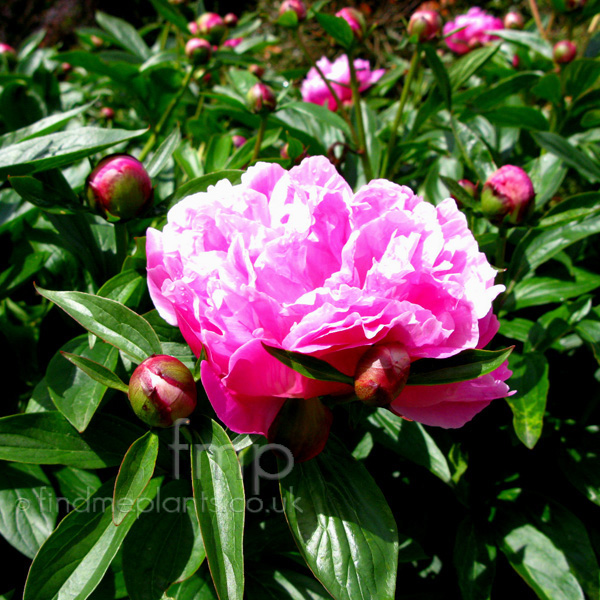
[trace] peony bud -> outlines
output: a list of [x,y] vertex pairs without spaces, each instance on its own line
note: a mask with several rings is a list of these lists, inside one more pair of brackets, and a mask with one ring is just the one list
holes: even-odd
[[208,40],[201,38],[192,38],[185,44],[185,53],[195,66],[206,64],[209,60],[212,52],[212,46]]
[[307,12],[305,4],[300,0],[284,0],[281,4],[279,10],[279,15],[281,16],[286,13],[290,11],[296,13],[297,18],[298,22],[303,22],[306,18]]
[[9,45],[4,43],[0,43],[0,55],[5,55],[3,54],[12,55],[16,55],[16,52],[14,48]]
[[274,111],[276,108],[277,102],[274,94],[271,88],[263,83],[260,82],[253,85],[250,89],[247,95],[247,99],[253,112],[259,113],[270,112]]
[[101,117],[107,120],[111,120],[114,118],[115,114],[114,110],[110,107],[103,107],[100,109],[100,113]]
[[280,157],[285,160],[289,160],[290,159],[289,150],[289,143],[286,142],[281,148],[280,151]]
[[154,355],[141,363],[134,371],[129,383],[128,397],[135,414],[145,423],[152,427],[170,427],[178,419],[187,417],[193,412],[196,406],[196,385],[191,372],[182,362],[172,356],[164,355]]
[[505,16],[503,22],[505,29],[515,29],[519,30],[523,29],[525,23],[522,14],[518,12],[514,11],[509,11]]
[[238,17],[233,13],[227,13],[223,19],[224,24],[228,27],[234,27],[237,25],[238,21]]
[[404,347],[400,343],[391,342],[373,346],[363,354],[356,367],[354,378],[354,387],[356,396],[367,405],[374,406],[387,406],[399,396],[407,381],[410,369],[410,358]]
[[346,7],[338,11],[335,16],[342,18],[346,21],[351,28],[356,39],[360,41],[365,37],[367,26],[364,16],[359,10],[351,7]]
[[66,75],[66,74],[70,73],[73,69],[73,67],[70,63],[66,62],[62,62],[64,63],[61,63],[61,68],[62,74]]
[[478,186],[469,180],[466,179],[462,179],[458,181],[458,184],[465,189],[465,190],[471,197],[475,198],[477,194]]
[[197,20],[198,32],[199,34],[207,37],[212,43],[219,44],[222,40],[226,32],[226,27],[222,18],[217,13],[208,12],[201,15]]
[[417,10],[410,18],[408,26],[408,32],[410,36],[417,36],[419,42],[423,42],[430,41],[438,35],[442,28],[442,20],[440,16],[436,11],[430,10]]
[[256,64],[252,64],[248,67],[248,71],[252,74],[259,79],[260,79],[264,76],[265,70],[261,65]]
[[515,69],[517,69],[520,65],[520,58],[518,54],[514,54],[511,62],[511,66]]
[[128,219],[137,215],[150,204],[153,194],[151,179],[141,162],[128,154],[115,154],[104,158],[96,166],[87,178],[86,185],[86,193],[90,205],[110,220],[116,220],[120,218]]
[[198,24],[194,21],[192,21],[188,23],[188,29],[192,35],[197,35],[199,31]]
[[318,455],[323,449],[327,441],[333,418],[331,410],[323,404],[319,398],[300,399],[294,398],[288,398],[285,402],[268,430],[268,439],[270,443],[280,444],[290,450],[296,461],[304,462]]
[[98,48],[103,46],[104,44],[104,40],[96,35],[91,35],[90,39],[93,45]]
[[484,184],[481,196],[481,207],[484,214],[494,222],[501,223],[507,216],[509,222],[516,225],[521,223],[533,209],[535,196],[535,191],[531,180],[525,171],[519,167],[511,165],[505,165],[492,174]]
[[558,42],[554,45],[553,52],[553,59],[555,63],[560,64],[566,64],[572,62],[575,58],[577,53],[577,49],[576,45],[572,42],[568,40],[563,40]]
[[239,148],[245,144],[247,140],[244,136],[240,135],[233,135],[232,137],[232,141],[235,148]]

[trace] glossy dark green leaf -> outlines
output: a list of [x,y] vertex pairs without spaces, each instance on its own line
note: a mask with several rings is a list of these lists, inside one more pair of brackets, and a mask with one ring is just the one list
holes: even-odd
[[150,178],[154,178],[160,174],[167,164],[173,153],[181,141],[181,135],[179,127],[175,127],[172,132],[168,135],[145,165]]
[[539,209],[547,203],[558,191],[567,173],[567,169],[558,157],[549,153],[545,153],[532,161],[527,170],[533,184],[536,195],[535,198],[535,208]]
[[532,107],[526,106],[504,106],[497,109],[485,112],[484,115],[489,121],[495,125],[505,127],[514,127],[536,131],[546,131],[550,128],[548,121],[541,111]]
[[244,572],[243,535],[245,515],[245,498],[240,466],[237,456],[229,438],[221,426],[211,419],[204,418],[200,422],[194,421],[195,432],[193,445],[191,451],[193,489],[195,508],[204,542],[207,559],[215,587],[220,598],[226,598],[230,600],[241,600],[244,592]]
[[168,597],[174,600],[219,600],[211,579],[210,573],[205,563],[193,576],[180,583],[172,585],[169,589],[168,593]]
[[149,0],[157,12],[162,18],[176,26],[180,31],[187,35],[189,34],[188,23],[186,19],[176,8],[176,7],[170,4],[165,0]]
[[600,77],[600,63],[597,59],[583,58],[579,58],[566,65],[561,74],[566,94],[574,101],[582,94],[586,92],[597,82]]
[[354,377],[346,375],[335,368],[325,361],[314,357],[297,352],[281,349],[269,346],[263,343],[263,348],[272,356],[288,367],[309,378],[324,381],[332,381],[344,383],[354,387]]
[[25,256],[22,261],[15,262],[7,269],[0,274],[0,298],[4,298],[36,274],[44,267],[50,256],[49,252],[40,252],[38,253],[32,253]]
[[474,209],[478,206],[474,198],[454,179],[440,175],[439,177],[452,195],[452,197],[465,206]]
[[230,156],[233,146],[232,136],[229,134],[224,134],[220,135],[215,135],[210,138],[206,150],[205,170],[209,172],[219,171],[224,169]]
[[0,533],[12,546],[29,558],[33,558],[41,545],[53,531],[58,513],[58,503],[50,481],[39,466],[14,463],[0,462]]
[[320,583],[313,578],[287,569],[279,570],[263,570],[249,574],[248,600],[281,600],[285,599],[296,600],[332,600],[330,596]]
[[151,51],[133,26],[124,20],[101,12],[96,12],[96,21],[110,34],[119,45],[130,52],[141,60],[145,60],[150,57]]
[[4,460],[34,464],[61,464],[83,468],[98,468],[118,465],[129,446],[144,430],[128,422],[108,415],[98,414],[84,433],[80,434],[59,412],[48,412],[21,414],[0,418],[0,460]]
[[30,570],[25,589],[24,600],[53,600],[67,597],[73,600],[85,600],[97,586],[108,569],[139,512],[143,510],[154,500],[160,481],[155,478],[147,488],[144,495],[122,523],[118,527],[113,523],[111,506],[113,481],[109,480],[89,499],[66,516],[55,531],[46,541],[35,558]]
[[89,373],[79,369],[75,364],[71,364],[62,353],[79,355],[83,358],[98,364],[99,368],[110,372],[116,367],[118,359],[118,351],[110,345],[100,342],[90,349],[87,336],[83,335],[76,338],[65,344],[49,363],[46,374],[46,380],[51,398],[58,409],[69,422],[81,432],[87,428],[107,389],[106,384],[91,377]]
[[[130,308],[135,308],[139,303],[147,290],[147,283],[145,278],[138,270],[132,269],[127,269],[122,271],[104,283],[97,293],[98,296],[105,297],[125,305]],[[143,259],[145,267],[145,255]]]
[[135,138],[145,134],[146,130],[129,131],[120,129],[110,129],[91,127],[86,127],[46,135],[20,142],[4,148],[0,156],[0,179],[10,175],[22,175],[64,166],[118,144]]
[[424,44],[423,48],[429,67],[431,68],[438,86],[444,99],[446,107],[449,111],[452,110],[452,95],[450,81],[447,70],[438,55],[435,47],[429,44]]
[[120,524],[134,507],[136,501],[143,492],[153,475],[158,454],[159,442],[158,436],[151,431],[147,433],[132,444],[123,458],[115,484],[112,507],[113,521],[116,525]]
[[454,552],[454,564],[457,572],[459,585],[463,600],[481,600],[490,598],[495,572],[496,548],[475,525],[471,518],[467,517],[460,524],[457,531]]
[[471,380],[494,371],[508,358],[514,347],[511,347],[494,351],[480,350],[466,350],[454,356],[443,359],[420,359],[412,363],[407,385],[438,385]]
[[109,60],[105,57],[84,50],[64,52],[57,56],[60,60],[65,61],[75,67],[81,67],[92,73],[103,75],[108,77],[121,86],[131,88],[131,82],[139,73],[138,65],[120,60]]
[[224,179],[231,181],[234,185],[240,182],[243,171],[233,169],[229,169],[205,175],[189,181],[179,187],[171,200],[170,207],[183,198],[190,195],[201,192],[205,192],[209,186],[214,185]]
[[600,214],[600,192],[589,192],[571,196],[550,209],[539,222],[539,227],[552,227],[566,223],[570,223],[583,218],[588,218]]
[[[113,371],[98,363],[82,356],[61,351],[61,355],[68,360],[94,380],[103,386],[108,387],[127,393],[129,388]],[[115,349],[115,357],[117,355]]]
[[45,378],[43,378],[35,387],[25,409],[25,413],[46,412],[50,411],[51,412],[56,411],[56,407],[53,402],[50,396]]
[[491,86],[483,86],[484,91],[475,97],[472,101],[473,107],[478,111],[484,111],[495,107],[500,104],[507,98],[513,95],[522,93],[524,89],[528,89],[538,81],[540,77],[539,73],[529,72],[523,72],[503,79]]
[[531,91],[538,97],[547,100],[556,105],[558,105],[562,102],[563,98],[560,79],[556,73],[551,72],[541,77],[537,83],[533,85]]
[[[164,594],[173,584],[187,579],[197,571],[205,558],[204,546],[193,504],[191,485],[188,480],[174,480],[160,488],[160,510],[148,512],[140,516],[125,541],[123,548],[123,566],[126,584],[131,600],[160,600]],[[139,561],[140,553],[147,558]]]
[[[72,467],[62,467],[54,471],[53,475],[57,482],[63,502],[65,499],[73,508],[94,494],[101,487],[101,479],[97,474],[91,471]],[[60,508],[66,508],[62,504]]]
[[540,147],[554,154],[560,158],[568,165],[572,167],[585,177],[591,181],[598,181],[600,178],[600,164],[594,161],[586,154],[574,146],[565,138],[555,133],[545,132],[532,133],[533,138]]
[[522,31],[507,29],[502,29],[495,34],[507,41],[526,47],[537,52],[546,58],[552,61],[552,48],[551,44],[540,36],[538,32]]
[[155,309],[144,315],[144,316],[154,329],[160,339],[164,354],[173,356],[183,362],[193,373],[196,363],[196,358],[193,354],[189,346],[185,341],[179,329],[165,322]]
[[290,529],[301,554],[314,574],[336,600],[391,600],[395,598],[396,576],[398,557],[398,535],[394,518],[380,489],[362,464],[354,460],[345,447],[331,437],[325,450],[314,459],[295,465],[289,474],[280,481],[283,506]]
[[445,456],[433,439],[427,432],[421,424],[403,419],[386,409],[379,409],[368,417],[369,424],[377,441],[398,454],[427,469],[446,483],[451,484],[451,473]]
[[515,432],[524,445],[531,449],[535,446],[541,436],[549,386],[548,374],[549,370],[548,363],[544,355],[540,353],[528,353],[522,356],[513,355],[508,364],[513,373],[510,382],[511,388],[517,391],[515,395],[505,398],[513,413],[513,424]]
[[449,76],[452,90],[457,90],[474,74],[486,63],[494,56],[499,49],[500,44],[491,44],[487,46],[470,52],[456,61],[449,69]]
[[351,131],[346,121],[336,113],[323,106],[305,102],[294,101],[284,105],[280,109],[289,109],[322,122],[343,132],[347,139],[351,139]]
[[577,431],[573,439],[564,443],[561,453],[560,466],[567,479],[593,503],[600,506],[600,439],[598,426],[590,426],[582,430]]
[[37,288],[38,293],[56,304],[89,331],[122,351],[139,363],[154,354],[162,354],[162,348],[155,332],[145,319],[118,302],[90,294],[79,292],[59,292]]
[[349,24],[343,18],[324,13],[316,13],[315,15],[322,28],[342,46],[347,49],[354,43],[354,34]]
[[452,128],[455,140],[466,164],[475,172],[481,181],[485,181],[493,172],[498,169],[487,146],[477,133],[467,125],[453,118],[452,119]]

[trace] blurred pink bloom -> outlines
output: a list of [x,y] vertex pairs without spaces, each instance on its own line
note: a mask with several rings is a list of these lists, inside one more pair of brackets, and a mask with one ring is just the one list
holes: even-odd
[[[323,156],[308,158],[289,171],[274,163],[260,163],[247,170],[238,186],[224,179],[204,192],[187,197],[170,209],[164,231],[147,230],[148,281],[151,297],[162,318],[179,328],[197,356],[204,347],[207,359],[202,364],[202,382],[219,418],[233,431],[266,434],[287,397],[306,399],[324,395],[352,393],[352,385],[309,379],[288,368],[264,350],[263,344],[319,357],[352,377],[362,356],[376,344],[400,343],[413,361],[423,358],[443,358],[487,344],[499,327],[491,303],[504,287],[494,284],[495,271],[481,253],[463,215],[450,198],[435,206],[422,200],[407,187],[376,179],[355,192]],[[504,381],[510,374],[504,364],[491,374],[474,381],[426,388],[406,387],[392,405],[394,411],[409,418],[444,427],[460,427],[494,399],[510,394]]]
[[233,48],[237,47],[243,40],[242,36],[237,38],[234,38],[226,40],[223,44],[224,47]]
[[[347,105],[352,103],[352,96],[350,86],[350,73],[347,55],[342,55],[332,63],[326,57],[322,57],[317,64],[327,79],[332,82],[332,86],[343,104]],[[337,110],[337,102],[331,94],[327,86],[313,66],[309,71],[301,87],[301,93],[304,101],[328,107],[332,111]],[[355,58],[354,63],[357,73],[357,78],[359,82],[359,88],[361,92],[367,89],[381,78],[385,72],[384,68],[371,71],[369,61]]]
[[465,54],[476,48],[481,46],[497,37],[487,32],[491,30],[499,30],[504,29],[503,21],[487,13],[478,7],[471,7],[466,14],[460,15],[453,21],[449,21],[444,25],[443,34],[446,35],[460,28],[460,30],[446,38],[446,43],[450,50],[459,55]]

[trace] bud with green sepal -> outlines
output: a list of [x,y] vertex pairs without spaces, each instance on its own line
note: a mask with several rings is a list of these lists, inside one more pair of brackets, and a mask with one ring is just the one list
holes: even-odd
[[481,207],[483,214],[489,218],[492,222],[500,224],[506,220],[513,225],[517,225],[523,222],[533,209],[535,197],[535,191],[531,180],[525,171],[519,167],[512,165],[505,165],[492,174],[485,183],[481,195]]

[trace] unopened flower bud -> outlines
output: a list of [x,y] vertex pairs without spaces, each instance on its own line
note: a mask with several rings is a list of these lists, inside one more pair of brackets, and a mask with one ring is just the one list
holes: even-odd
[[281,148],[280,151],[280,157],[285,160],[289,160],[290,159],[289,150],[289,143],[286,142]]
[[515,29],[519,30],[523,29],[525,23],[523,15],[521,13],[514,11],[509,11],[505,16],[503,22],[505,29]]
[[410,370],[410,358],[405,348],[399,343],[391,342],[373,346],[363,354],[357,365],[354,377],[354,390],[358,399],[371,406],[387,406],[399,396],[407,381]]
[[61,69],[62,73],[66,75],[66,74],[70,73],[73,69],[73,67],[70,63],[66,62],[62,62],[64,63],[61,63]]
[[576,45],[572,42],[568,40],[563,40],[558,42],[554,45],[553,52],[553,59],[555,63],[560,64],[566,64],[572,62],[575,58],[577,53],[577,49]]
[[356,39],[360,41],[365,37],[367,26],[364,15],[357,9],[350,7],[345,7],[337,12],[335,16],[342,18],[346,21],[351,28]]
[[90,39],[93,45],[98,48],[103,46],[104,44],[104,40],[96,35],[91,35]]
[[192,38],[185,44],[185,55],[191,60],[194,65],[201,65],[205,64],[209,61],[212,51],[212,46],[208,40],[201,38]]
[[518,54],[514,54],[511,63],[512,67],[516,69],[520,66],[520,58]]
[[217,13],[208,12],[203,14],[197,19],[198,31],[199,34],[205,36],[213,43],[218,44],[222,41],[227,29],[222,18]]
[[0,43],[0,55],[7,54],[17,55],[16,54],[16,52],[14,48],[9,45],[4,43]]
[[234,27],[237,25],[238,21],[238,17],[233,13],[227,13],[223,19],[224,23],[227,27]]
[[307,12],[305,4],[302,0],[284,0],[281,4],[279,10],[279,15],[281,16],[288,12],[292,11],[296,14],[298,22],[303,22],[306,18]]
[[289,398],[285,402],[268,430],[268,439],[270,443],[279,444],[289,449],[297,462],[304,462],[318,455],[323,449],[327,441],[333,418],[331,410],[323,404],[319,398],[302,399],[298,398]]
[[128,154],[116,154],[104,158],[96,166],[87,178],[86,185],[86,195],[91,206],[110,220],[133,218],[151,203],[153,195],[151,179],[141,162]]
[[232,138],[233,144],[235,148],[239,148],[245,144],[247,140],[244,136],[240,135],[233,135]]
[[436,11],[430,10],[417,10],[410,18],[408,26],[408,32],[411,37],[416,36],[419,42],[424,42],[432,40],[438,35],[442,28],[442,20],[440,16]]
[[506,218],[514,225],[520,224],[534,208],[535,191],[531,180],[525,171],[519,167],[511,165],[505,165],[492,174],[484,184],[481,196],[481,207],[484,214],[493,222],[500,223]]
[[259,79],[262,79],[265,73],[265,68],[260,65],[256,64],[252,64],[248,67],[248,71],[252,74]]
[[275,96],[271,88],[263,83],[260,82],[253,85],[250,89],[247,95],[247,99],[252,111],[257,113],[270,112],[275,111],[277,103]]
[[188,28],[189,32],[193,35],[197,35],[199,31],[198,25],[196,21],[192,21],[188,23]]
[[107,120],[111,120],[114,118],[115,114],[114,110],[110,107],[105,107],[100,108],[100,113],[101,117]]
[[135,413],[143,422],[152,427],[169,427],[174,424],[177,419],[184,418],[190,415],[196,407],[196,385],[191,372],[182,362],[172,356],[164,355],[155,355],[142,362],[134,371],[129,383],[128,398]]
[[458,183],[471,197],[475,198],[477,194],[477,192],[478,186],[469,180],[467,179],[462,179],[458,181]]

